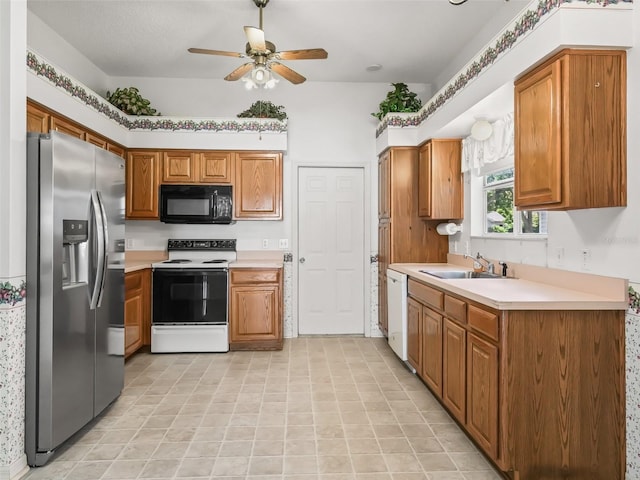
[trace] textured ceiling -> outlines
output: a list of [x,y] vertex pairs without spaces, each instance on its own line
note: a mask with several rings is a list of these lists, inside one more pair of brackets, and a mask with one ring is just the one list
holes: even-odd
[[[328,53],[327,60],[305,60],[282,62],[313,81],[340,82],[396,82],[437,84],[442,72],[450,71],[452,60],[458,69],[529,3],[524,0],[470,0],[460,6],[453,6],[446,0],[272,0],[264,9],[264,28],[267,40],[276,44],[278,50],[324,48]],[[28,0],[28,8],[109,76],[204,78],[222,78],[246,60],[239,58],[189,54],[187,48],[194,47],[243,52],[246,40],[242,27],[246,25],[259,26],[259,11],[252,0],[152,0]],[[365,70],[370,64],[382,64],[382,69],[374,73]]]

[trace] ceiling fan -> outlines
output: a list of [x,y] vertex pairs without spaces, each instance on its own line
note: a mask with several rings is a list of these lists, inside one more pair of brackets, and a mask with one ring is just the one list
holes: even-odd
[[248,41],[246,45],[245,53],[240,53],[199,48],[188,48],[189,53],[238,57],[253,59],[239,67],[223,78],[228,81],[235,81],[245,76],[248,72],[252,71],[247,88],[261,86],[270,88],[278,81],[272,77],[271,70],[294,84],[299,84],[305,81],[305,77],[278,61],[283,60],[326,59],[328,55],[324,49],[320,48],[282,51],[277,51],[274,44],[266,40],[263,28],[263,17],[262,10],[268,4],[269,0],[252,0],[260,10],[259,27],[245,26],[244,30]]

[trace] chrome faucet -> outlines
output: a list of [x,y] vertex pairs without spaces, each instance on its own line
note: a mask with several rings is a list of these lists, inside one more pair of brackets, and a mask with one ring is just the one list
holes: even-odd
[[464,255],[464,258],[473,258],[475,262],[479,263],[486,271],[492,274],[495,274],[495,269],[494,264],[490,262],[485,258],[478,252],[474,259],[471,255]]

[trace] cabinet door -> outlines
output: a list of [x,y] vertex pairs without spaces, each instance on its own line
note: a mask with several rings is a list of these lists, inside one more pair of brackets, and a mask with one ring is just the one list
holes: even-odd
[[461,422],[465,423],[466,381],[465,369],[466,343],[466,334],[464,329],[448,319],[445,319],[443,330],[443,389],[442,398],[443,402],[449,409],[452,414]]
[[498,348],[473,334],[469,333],[467,347],[467,429],[474,438],[493,459],[497,459],[498,447]]
[[198,154],[199,160],[199,180],[203,183],[226,184],[231,183],[233,177],[232,170],[234,157],[232,152],[215,152],[203,152]]
[[57,131],[80,139],[85,141],[85,131],[74,124],[66,120],[53,116],[51,118],[51,131]]
[[386,151],[380,158],[378,164],[378,214],[380,219],[385,219],[390,217],[390,186],[391,182],[390,167],[390,151]]
[[145,311],[143,289],[143,276],[141,271],[138,271],[125,274],[125,297],[124,308],[125,338],[125,358],[129,356],[142,346],[142,325]]
[[27,103],[27,110],[26,114],[27,120],[27,132],[48,133],[49,131],[50,114],[46,111],[30,103]]
[[234,190],[234,214],[236,218],[248,218],[282,220],[282,155],[278,153],[263,153],[243,152],[236,155]]
[[423,306],[422,311],[422,377],[425,382],[438,397],[442,397],[442,325],[443,321],[442,316],[427,307]]
[[107,145],[107,150],[112,153],[116,154],[122,158],[126,158],[126,154],[125,149],[119,146],[108,142]]
[[238,342],[279,340],[278,310],[279,304],[279,287],[274,285],[254,285],[250,286],[232,286],[231,292],[230,343]]
[[158,200],[158,181],[159,173],[160,153],[156,152],[135,151],[128,154],[126,165],[126,218],[131,219],[159,219]]
[[562,131],[561,88],[561,59],[517,82],[515,86],[515,103],[514,107],[515,135],[514,153],[515,157],[514,202],[517,207],[560,203],[562,199],[561,183],[562,179],[561,135]]
[[432,165],[432,145],[430,141],[420,148],[419,155],[419,173],[418,208],[418,212],[421,217],[431,217],[432,213]]
[[184,151],[174,151],[170,152],[164,152],[163,157],[163,172],[162,183],[196,183],[199,179],[196,154],[192,152]]
[[378,236],[379,234],[378,245],[378,274],[379,282],[378,287],[379,299],[378,324],[381,331],[386,337],[388,333],[388,320],[387,297],[387,284],[386,271],[389,264],[388,259],[390,248],[390,222],[384,222],[379,224]]
[[87,132],[85,136],[85,141],[96,146],[100,148],[105,149],[107,148],[107,142],[105,138]]
[[422,305],[411,297],[410,296],[407,300],[407,356],[409,364],[415,369],[418,374],[422,371],[422,313]]
[[438,140],[432,141],[430,182],[431,180],[431,209],[429,217],[433,219],[463,219],[463,180],[461,168],[461,141],[457,139]]

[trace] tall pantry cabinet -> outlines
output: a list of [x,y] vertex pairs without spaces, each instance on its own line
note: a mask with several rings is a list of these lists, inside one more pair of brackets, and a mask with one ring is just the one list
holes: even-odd
[[385,151],[380,155],[378,163],[379,200],[378,211],[379,222],[378,237],[378,268],[379,324],[380,330],[387,336],[387,285],[386,270],[390,263],[416,263],[445,262],[448,251],[448,237],[442,236],[436,233],[437,222],[424,221],[419,217],[418,206],[419,151],[417,147],[393,147]]

